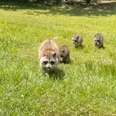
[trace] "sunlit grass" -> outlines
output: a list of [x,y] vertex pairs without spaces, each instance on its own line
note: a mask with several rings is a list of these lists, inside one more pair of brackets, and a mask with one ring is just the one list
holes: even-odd
[[[13,11],[0,9],[0,115],[7,116],[19,115],[23,116],[30,115],[41,115],[50,116],[54,115],[63,116],[90,116],[107,116],[116,115],[116,17],[114,14],[110,15],[93,15],[89,16],[85,15],[68,15],[68,10],[66,14],[60,14],[60,12],[55,14],[50,13],[49,9],[43,10],[33,10],[25,9]],[[68,45],[71,52],[71,64],[63,65],[63,64],[58,67],[64,72],[64,74],[58,75],[56,79],[43,76],[39,67],[38,56],[38,48],[41,42],[46,39],[52,37],[57,37],[56,41],[60,44],[64,44]],[[104,36],[105,40],[105,49],[97,49],[94,47],[92,38],[96,32],[102,32]],[[71,42],[71,38],[74,33],[77,33],[83,36],[84,40],[84,49],[74,49]],[[78,8],[76,12],[78,12]]]

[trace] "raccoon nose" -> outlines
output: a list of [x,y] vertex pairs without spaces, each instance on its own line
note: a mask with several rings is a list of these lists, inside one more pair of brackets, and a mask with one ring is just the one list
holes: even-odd
[[50,70],[52,68],[48,67],[47,66],[47,70]]
[[51,65],[49,64],[46,66],[48,70],[51,69]]

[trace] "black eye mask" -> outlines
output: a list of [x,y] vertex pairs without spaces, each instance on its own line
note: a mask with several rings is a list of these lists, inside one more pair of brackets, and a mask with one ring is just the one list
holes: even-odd
[[100,40],[96,40],[97,43],[100,43]]
[[44,61],[43,63],[44,65],[48,64],[48,61]]
[[75,42],[77,42],[76,38],[74,41]]
[[56,63],[54,61],[50,61],[51,65],[54,65]]

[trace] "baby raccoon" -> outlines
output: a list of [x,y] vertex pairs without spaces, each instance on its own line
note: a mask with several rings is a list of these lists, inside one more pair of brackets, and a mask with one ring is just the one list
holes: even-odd
[[43,70],[43,71],[48,72],[54,71],[56,69],[58,62],[59,64],[59,59],[60,55],[59,57],[60,53],[59,55],[59,49],[55,41],[53,40],[45,40],[41,45],[39,51],[40,65]]
[[96,35],[95,33],[94,40],[94,45],[98,48],[103,48],[104,47],[103,43],[104,39],[102,34],[101,33],[97,33]]
[[82,47],[83,39],[80,35],[74,35],[72,38],[73,44],[75,48],[80,47],[78,46]]
[[60,48],[60,62],[63,63],[69,63],[70,61],[70,52],[67,46],[66,45],[62,45]]

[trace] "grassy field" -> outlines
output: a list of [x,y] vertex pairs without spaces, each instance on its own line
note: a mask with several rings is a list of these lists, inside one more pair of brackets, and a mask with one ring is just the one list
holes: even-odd
[[[85,8],[73,8],[67,9],[59,7],[45,8],[32,8],[16,7],[6,8],[2,5],[0,8],[0,116],[116,116],[116,7],[109,10]],[[64,64],[59,65],[59,67],[62,71],[58,74],[52,77],[43,76],[39,67],[38,56],[38,48],[41,42],[46,39],[52,37],[57,37],[56,41],[60,44],[64,44],[68,45],[71,52],[71,64],[64,65]],[[96,32],[102,32],[105,38],[105,49],[97,49],[94,47],[92,38]],[[71,42],[71,38],[74,33],[80,33],[84,38],[84,49],[74,49]]]

